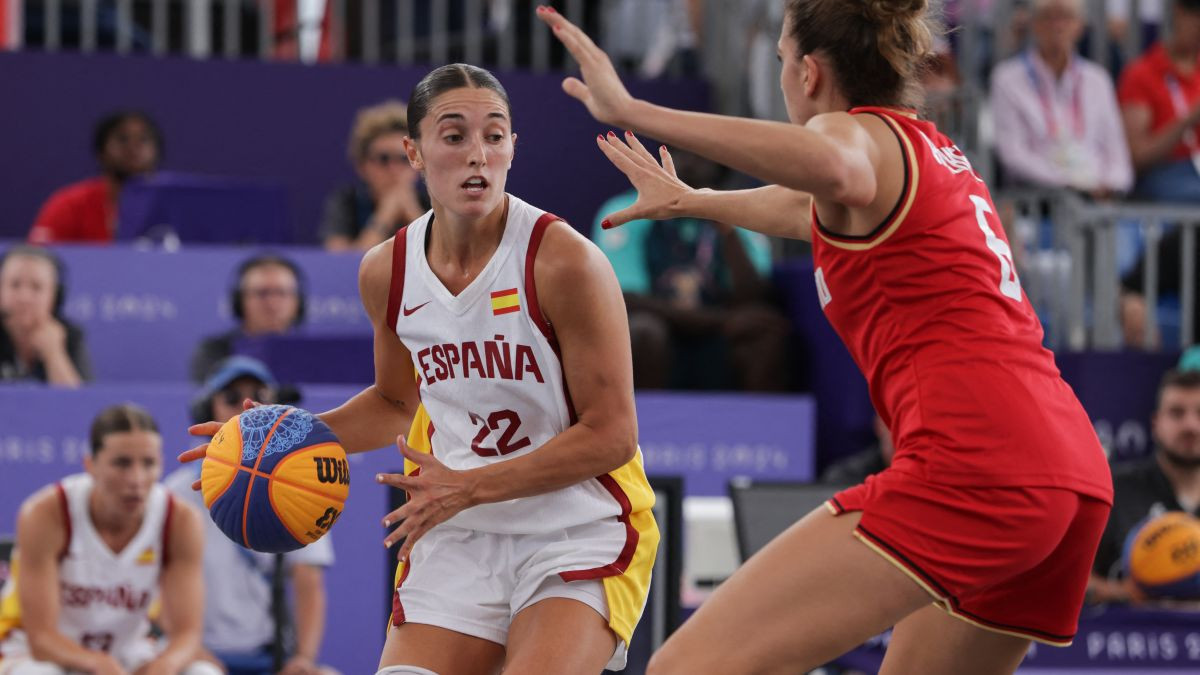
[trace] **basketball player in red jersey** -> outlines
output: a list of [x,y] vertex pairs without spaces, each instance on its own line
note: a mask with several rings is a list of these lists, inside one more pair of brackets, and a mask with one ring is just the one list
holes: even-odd
[[897,447],[891,468],[842,493],[789,529],[736,572],[664,646],[651,662],[650,673],[805,672],[895,625],[883,673],[1012,673],[1033,640],[1061,646],[1073,638],[1090,568],[1111,502],[1111,481],[1105,457],[1085,413],[1043,346],[1040,324],[1023,293],[987,188],[951,141],[917,116],[911,89],[935,31],[925,0],[790,0],[779,45],[783,88],[792,125],[669,110],[630,97],[604,54],[583,32],[546,7],[538,13],[580,64],[583,79],[568,78],[563,87],[599,120],[683,147],[772,184],[736,193],[693,190],[676,179],[665,147],[658,162],[631,134],[598,138],[600,148],[640,191],[636,204],[609,217],[611,227],[635,218],[665,219],[687,214],[813,242],[818,292],[824,310],[867,378],[874,404],[888,425]]

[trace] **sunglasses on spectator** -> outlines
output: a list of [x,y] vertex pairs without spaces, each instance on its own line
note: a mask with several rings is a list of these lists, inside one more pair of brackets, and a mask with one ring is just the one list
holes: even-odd
[[224,403],[229,406],[238,406],[247,398],[260,403],[273,403],[275,398],[274,392],[268,388],[262,388],[249,392],[234,388],[222,390],[217,393],[217,397]]
[[370,162],[386,167],[392,165],[408,165],[408,159],[406,153],[396,153],[380,152],[371,154],[368,158]]
[[242,289],[243,295],[259,299],[266,299],[274,297],[282,298],[289,297],[293,297],[297,295],[297,289],[291,288],[255,288],[251,289]]

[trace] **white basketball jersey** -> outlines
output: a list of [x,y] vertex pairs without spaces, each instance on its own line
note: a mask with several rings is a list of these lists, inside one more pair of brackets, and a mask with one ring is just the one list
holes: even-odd
[[[88,502],[93,488],[93,478],[87,474],[77,474],[65,478],[56,486],[66,507],[68,542],[59,566],[60,602],[58,628],[63,635],[85,647],[118,655],[127,653],[130,645],[149,634],[148,610],[158,596],[159,580],[164,560],[164,550],[171,500],[166,490],[156,483],[151,490],[142,524],[130,543],[119,553],[114,553],[96,531],[89,512]],[[5,655],[12,655],[14,643],[24,643],[24,636],[13,630],[10,644],[0,645]]]
[[[392,287],[389,299],[389,319],[410,353],[419,379],[421,400],[432,422],[429,433],[433,454],[451,469],[468,469],[511,459],[534,451],[575,422],[552,327],[541,312],[534,283],[534,260],[546,226],[558,219],[508,194],[508,218],[501,241],[489,262],[467,288],[457,295],[451,294],[431,270],[426,257],[426,243],[433,218],[432,210],[398,233],[394,250]],[[506,534],[547,532],[621,515],[621,504],[598,480],[589,480],[551,493],[469,508],[448,521],[457,527]]]

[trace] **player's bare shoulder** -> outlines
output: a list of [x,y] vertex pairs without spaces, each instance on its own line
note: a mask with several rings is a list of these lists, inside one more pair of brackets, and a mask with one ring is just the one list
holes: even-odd
[[[386,308],[391,281],[393,252],[395,241],[395,236],[374,246],[365,253],[359,267],[359,287],[361,299],[369,316],[375,319],[381,319]],[[403,230],[396,236],[403,236]]]
[[188,503],[184,500],[169,496],[171,507],[166,517],[170,519],[167,528],[169,535],[168,545],[173,551],[186,550],[198,550],[202,547],[204,536],[204,521],[198,508]]
[[23,501],[18,513],[17,522],[18,546],[28,550],[31,544],[51,550],[60,550],[65,544],[69,519],[64,500],[56,484],[50,484],[40,489]]
[[31,522],[40,526],[49,526],[56,522],[61,525],[65,520],[64,506],[57,484],[50,484],[41,488],[24,500],[21,505],[18,514],[19,522]]
[[548,224],[535,261],[535,276],[540,292],[546,293],[540,289],[570,289],[572,284],[586,281],[594,275],[614,276],[611,266],[603,252],[592,242],[564,221],[558,220]]

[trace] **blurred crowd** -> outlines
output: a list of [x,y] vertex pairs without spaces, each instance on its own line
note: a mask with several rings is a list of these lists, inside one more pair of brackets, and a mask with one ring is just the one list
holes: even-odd
[[[975,1],[947,2],[946,17],[951,26],[996,15],[1010,19],[966,45],[965,31],[948,32],[924,77],[930,115],[971,136],[960,141],[1002,201],[1006,192],[1032,191],[1045,196],[1068,194],[1086,204],[1130,202],[1200,206],[1200,0],[1141,1],[1134,16],[1129,1],[1107,0],[1103,21],[1096,21],[1086,0]],[[659,222],[640,220],[607,232],[599,226],[605,215],[630,205],[637,195],[627,191],[610,197],[584,227],[612,262],[628,305],[636,386],[641,389],[784,391],[804,388],[796,321],[783,306],[772,272],[783,251],[764,238],[725,224],[688,219]],[[77,387],[93,376],[85,334],[63,312],[68,271],[46,245],[108,243],[120,239],[119,204],[127,187],[156,173],[169,140],[147,112],[122,109],[95,121],[91,145],[97,172],[48,194],[23,243],[9,246],[0,258],[0,381],[38,381],[61,387]],[[391,98],[361,109],[350,123],[345,152],[354,180],[329,187],[317,231],[322,245],[329,252],[352,256],[383,242],[431,207],[420,177],[409,164],[406,103]],[[234,353],[240,338],[288,333],[305,321],[305,284],[302,270],[288,258],[253,247],[237,270],[230,306],[236,324],[220,334],[197,337],[189,375],[199,388],[196,420],[229,418],[245,396],[262,401],[296,400],[262,365]],[[1153,509],[1200,511],[1200,384],[1194,367],[1183,364],[1164,379],[1153,424],[1157,453],[1118,475],[1114,528],[1128,529]],[[670,74],[714,78],[719,67],[703,57],[716,40],[705,1],[655,0],[585,4],[585,23],[605,36],[603,46],[623,68],[649,78]],[[1184,224],[1167,222],[1149,275],[1142,237],[1134,227],[1121,254],[1119,311],[1126,346],[1162,343],[1148,335],[1148,295],[1162,302],[1183,292],[1185,256]],[[784,8],[780,0],[754,0],[739,4],[741,57],[726,57],[739,68],[735,97],[743,108],[761,117],[779,117],[775,47]],[[262,598],[269,612],[271,577],[285,567],[302,593],[319,587],[319,571],[333,556],[317,550],[312,560],[246,559],[248,594]],[[675,153],[679,177],[695,187],[725,188],[745,185],[745,179],[690,154]],[[879,445],[828,469],[830,482],[852,482],[887,465],[891,447],[881,429]],[[1035,212],[1032,226],[1009,231],[1020,252],[1057,248],[1056,223],[1049,209]],[[1123,533],[1115,532],[1098,562],[1094,592],[1099,600],[1130,600],[1132,591],[1109,576]],[[489,2],[487,55],[495,53],[498,34],[532,3]],[[1095,44],[1097,24],[1115,49],[1135,33],[1146,46],[1136,54],[1117,50],[1100,63],[1084,56],[1083,46]],[[343,53],[365,55],[365,35],[349,30]],[[259,653],[274,636],[258,635],[235,648]],[[447,30],[463,27],[462,3],[451,2]],[[25,24],[33,44],[46,23],[35,12]],[[213,630],[246,637],[232,621]],[[428,16],[418,43],[429,54]],[[295,4],[277,20],[301,20]],[[965,59],[966,48],[980,50],[984,59]],[[379,24],[396,27],[395,17],[384,17]],[[318,40],[317,54],[334,48]],[[983,63],[979,72],[960,65]]]

